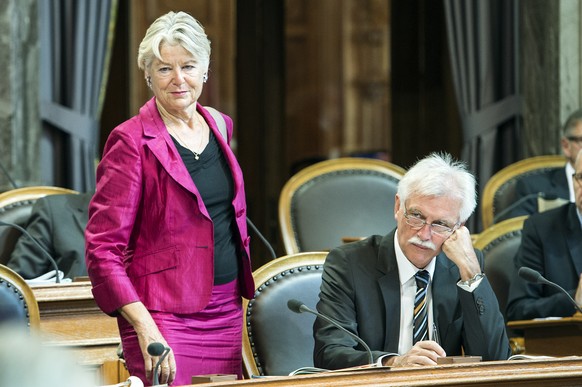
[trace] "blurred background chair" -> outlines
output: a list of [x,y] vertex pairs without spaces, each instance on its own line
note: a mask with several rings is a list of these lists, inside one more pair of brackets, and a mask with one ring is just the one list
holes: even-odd
[[386,161],[362,158],[338,158],[317,163],[302,170],[292,176],[282,189],[279,200],[279,222],[286,255],[306,251],[315,251],[328,250],[341,244],[344,238],[365,237],[375,234],[384,235],[396,226],[393,213],[398,183],[406,171],[402,168]]
[[319,297],[319,292],[324,261],[327,254],[326,252],[305,252],[281,257],[269,262],[254,272],[256,291],[254,300],[243,300],[244,317],[243,334],[243,356],[244,372],[247,377],[254,375],[287,375],[300,367],[313,367],[313,323],[316,317],[310,313],[298,314],[288,309],[287,302],[291,299],[297,299],[314,310]]
[[[32,210],[32,208],[36,200],[47,195],[73,193],[79,194],[77,191],[59,187],[45,186],[33,186],[14,189],[0,194],[0,221],[15,224],[25,228],[27,222]],[[21,235],[20,231],[12,227],[0,225],[0,264],[4,264],[8,261],[18,239]]]
[[[507,324],[506,310],[509,289],[513,274],[515,270],[514,260],[521,243],[522,230],[524,222],[528,216],[521,216],[502,221],[488,228],[475,237],[474,247],[480,249],[484,255],[485,272],[498,300],[499,306],[505,321]],[[523,340],[510,340],[514,354],[523,352]],[[516,335],[508,329],[508,335],[511,338]]]
[[39,307],[33,292],[29,286],[21,276],[6,266],[0,264],[0,323],[4,324],[25,325],[33,329],[38,329],[40,324]]
[[[487,182],[484,187],[481,203],[482,223],[483,231],[493,224],[497,223],[497,219],[502,212],[507,209],[519,199],[516,194],[515,188],[518,180],[534,175],[546,173],[554,169],[563,169],[565,165],[566,161],[565,157],[560,155],[546,155],[524,159],[509,165],[495,173]],[[559,204],[559,200],[553,203]]]

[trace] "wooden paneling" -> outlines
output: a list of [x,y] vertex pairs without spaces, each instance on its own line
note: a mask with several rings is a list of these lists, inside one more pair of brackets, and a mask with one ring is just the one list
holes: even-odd
[[39,306],[40,316],[40,330],[44,341],[47,345],[65,348],[73,353],[75,360],[89,372],[93,374],[96,385],[113,384],[126,379],[127,373],[118,359],[117,350],[120,340],[116,319],[106,315],[97,307],[91,292],[91,286],[89,282],[76,282],[59,284],[36,286],[32,288]]
[[409,167],[419,159],[434,151],[446,151],[460,158],[462,142],[460,118],[453,90],[447,43],[444,1],[422,0],[409,1],[392,1],[392,20],[390,29],[392,126],[393,162],[405,168]]
[[383,151],[389,153],[391,149],[390,74],[390,48],[389,44],[390,10],[390,3],[383,0],[351,0],[346,2],[343,13],[342,34],[343,68],[343,88],[345,95],[343,107],[344,118],[342,151],[346,153],[369,151]]
[[170,11],[184,11],[196,18],[203,26],[211,42],[211,60],[208,81],[200,99],[200,103],[213,106],[236,118],[236,103],[235,99],[236,91],[234,74],[235,48],[235,0],[223,0],[217,1],[201,0],[131,0],[129,41],[131,91],[130,98],[130,110],[132,115],[136,114],[138,110],[151,96],[150,90],[146,86],[143,73],[137,66],[137,54],[139,45],[149,25],[158,17]]
[[286,57],[286,92],[285,129],[287,164],[292,172],[297,171],[297,165],[304,166],[311,160],[349,155],[355,152],[390,151],[391,146],[390,109],[390,52],[389,47],[390,3],[383,0],[320,0],[316,2],[301,0],[286,0],[285,31]]
[[524,336],[525,348],[526,354],[531,355],[564,356],[569,356],[580,355],[582,352],[582,314],[577,312],[572,317],[511,321],[507,324],[509,328],[522,331]]

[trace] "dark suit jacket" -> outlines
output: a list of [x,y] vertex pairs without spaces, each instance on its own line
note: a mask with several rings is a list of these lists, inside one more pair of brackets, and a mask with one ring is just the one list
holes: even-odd
[[550,286],[527,283],[517,275],[517,269],[523,266],[529,267],[539,272],[547,279],[560,285],[574,297],[582,268],[582,229],[574,203],[569,203],[558,208],[530,216],[525,222],[522,232],[522,242],[515,259],[516,270],[511,285],[508,297],[507,316],[509,320],[520,320],[553,316],[562,317],[574,315],[575,310],[573,304],[568,300],[567,296]]
[[530,215],[538,212],[538,208],[537,199],[535,195],[542,192],[548,195],[554,195],[569,201],[570,199],[569,187],[564,168],[559,168],[545,173],[529,176],[517,181],[515,189],[517,199],[526,197],[528,195],[532,195],[531,199],[527,200],[504,216],[498,219],[498,221],[524,215]]
[[[318,311],[339,321],[343,326],[363,339],[373,351],[374,360],[384,354],[398,352],[400,324],[400,282],[394,246],[394,231],[384,237],[374,236],[362,241],[340,246],[329,253],[324,266]],[[510,347],[496,297],[487,279],[483,279],[478,287],[471,293],[459,288],[456,284],[460,278],[457,266],[441,253],[437,258],[432,286],[433,314],[442,346],[448,355],[461,355],[463,347],[466,355],[480,355],[485,360],[507,359],[510,355]],[[314,325],[315,348],[314,353],[314,366],[329,369],[339,369],[368,363],[367,353],[360,347],[356,348],[357,342],[322,319],[317,318]],[[482,255],[478,250],[478,256],[482,265]]]
[[[85,263],[85,244],[84,231],[88,218],[88,204],[91,198],[92,193],[78,194],[48,195],[36,201],[27,225],[26,229],[55,260],[59,269],[64,272],[65,277],[69,278],[88,275]],[[34,278],[53,269],[52,265],[34,243],[24,234],[19,239],[7,265],[26,279]]]

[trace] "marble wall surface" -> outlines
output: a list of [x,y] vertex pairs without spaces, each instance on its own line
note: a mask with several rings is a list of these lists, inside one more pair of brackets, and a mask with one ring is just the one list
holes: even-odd
[[581,81],[580,44],[581,40],[580,17],[582,10],[582,0],[561,0],[557,1],[535,0],[522,0],[520,5],[521,77],[521,89],[524,97],[522,138],[524,148],[523,157],[547,154],[560,154],[561,150],[559,143],[561,126],[571,112],[580,108],[581,94]]
[[[0,162],[17,185],[22,186],[39,184],[40,179],[39,164],[40,160],[39,147],[41,132],[38,109],[39,73],[37,0],[1,0],[0,5],[0,67],[1,71],[0,84]],[[12,188],[12,184],[3,171],[0,171],[0,192]]]

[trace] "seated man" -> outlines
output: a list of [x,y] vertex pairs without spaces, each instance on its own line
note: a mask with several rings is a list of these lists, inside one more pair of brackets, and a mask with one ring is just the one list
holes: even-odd
[[565,165],[564,169],[553,170],[543,174],[533,175],[522,179],[517,182],[515,189],[517,198],[523,198],[529,195],[532,198],[523,202],[505,215],[495,220],[500,221],[506,219],[523,215],[530,215],[538,212],[537,194],[542,193],[555,196],[562,199],[574,202],[574,192],[572,188],[572,175],[574,171],[574,164],[577,153],[582,149],[582,108],[571,114],[567,120],[562,130],[561,145],[563,153],[565,157]]
[[[362,338],[372,350],[374,363],[390,366],[435,365],[438,357],[462,354],[480,356],[485,360],[507,359],[511,353],[502,315],[495,295],[483,271],[483,255],[473,248],[469,231],[464,225],[476,206],[475,179],[461,163],[456,162],[447,154],[431,154],[411,168],[399,182],[394,211],[397,228],[385,236],[373,236],[362,241],[342,245],[329,253],[324,266],[318,311],[337,320],[348,330]],[[317,318],[314,324],[314,366],[329,369],[339,369],[368,363],[368,355],[355,340],[321,318]]]
[[[70,194],[48,195],[36,201],[27,224],[26,229],[31,235],[54,259],[66,278],[71,278],[87,275],[85,260],[85,245],[84,232],[88,219],[88,205],[93,193],[85,193],[83,194]],[[26,279],[33,279],[54,269],[51,263],[34,242],[26,235],[21,235],[9,260],[6,265]]]
[[563,317],[572,316],[576,310],[568,297],[556,289],[548,286],[528,283],[516,275],[519,268],[525,266],[537,271],[547,279],[561,286],[575,299],[578,304],[582,304],[582,281],[580,275],[582,271],[582,150],[576,157],[573,187],[575,194],[575,203],[569,203],[555,209],[530,216],[524,223],[521,245],[515,258],[515,276],[511,283],[508,298],[507,314],[508,320],[519,320],[549,317]]

